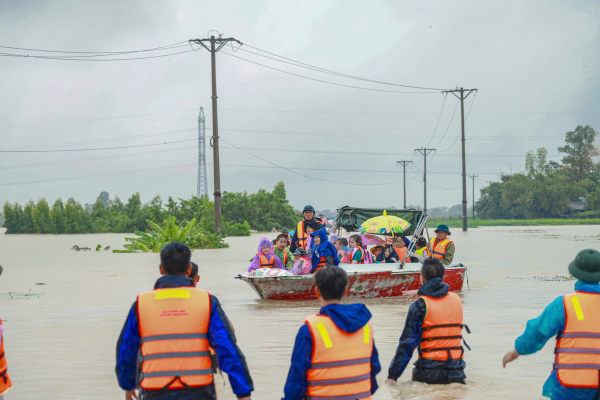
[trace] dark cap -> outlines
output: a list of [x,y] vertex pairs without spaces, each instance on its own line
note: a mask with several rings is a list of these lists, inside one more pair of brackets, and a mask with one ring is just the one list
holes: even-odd
[[576,278],[582,281],[591,282],[600,282],[600,254],[598,251],[591,249],[587,249],[578,253],[574,261],[570,263],[568,268],[570,273]]

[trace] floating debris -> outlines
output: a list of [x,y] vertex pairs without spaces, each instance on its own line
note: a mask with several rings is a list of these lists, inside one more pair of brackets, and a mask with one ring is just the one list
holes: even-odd
[[539,279],[545,281],[551,281],[555,282],[566,281],[573,281],[578,279],[571,275],[567,276],[557,275],[555,276],[534,276],[535,279]]

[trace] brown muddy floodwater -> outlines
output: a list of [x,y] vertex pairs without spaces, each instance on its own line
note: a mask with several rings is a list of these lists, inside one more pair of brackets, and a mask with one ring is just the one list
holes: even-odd
[[[125,234],[77,235],[6,235],[0,227],[0,264],[5,268],[0,280],[0,315],[5,321],[5,344],[10,374],[15,386],[6,396],[7,400],[30,399],[121,399],[125,396],[118,386],[115,374],[115,345],[129,309],[139,292],[150,290],[158,276],[158,254],[116,254],[106,251],[75,252],[69,249],[75,244],[94,248],[98,245],[121,248]],[[567,226],[563,227],[514,227],[472,229],[466,234],[454,228],[452,237],[457,247],[455,260],[463,262],[468,268],[470,290],[465,286],[461,294],[464,303],[465,321],[473,331],[466,339],[472,350],[466,354],[468,385],[429,386],[410,382],[411,368],[407,369],[395,387],[382,386],[387,376],[387,368],[394,353],[410,302],[402,298],[364,300],[372,313],[375,339],[383,369],[378,379],[381,386],[374,399],[541,399],[541,388],[553,366],[553,341],[536,355],[522,357],[503,370],[501,360],[505,352],[513,348],[514,339],[522,333],[527,320],[536,317],[552,299],[573,290],[574,281],[546,281],[542,278],[568,275],[567,266],[577,252],[585,248],[600,249],[600,230],[598,226]],[[256,251],[259,235],[241,238],[227,238],[230,249],[194,251],[193,258],[200,266],[200,285],[217,296],[236,329],[239,344],[247,359],[255,385],[253,399],[277,399],[282,397],[295,336],[305,317],[319,309],[318,302],[281,302],[260,300],[248,285],[232,278],[245,270]],[[228,382],[216,377],[221,399],[234,399]]]

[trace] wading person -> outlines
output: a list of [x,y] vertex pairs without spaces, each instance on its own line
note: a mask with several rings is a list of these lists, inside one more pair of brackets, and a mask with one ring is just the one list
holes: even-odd
[[[7,371],[7,362],[5,354],[4,345],[4,329],[2,320],[0,318],[0,400],[4,400],[4,394],[10,390],[13,386],[12,381]],[[3,268],[0,265],[0,276],[2,273]]]
[[284,390],[284,400],[327,399],[369,399],[378,387],[375,377],[381,369],[373,339],[373,332],[370,322],[371,314],[364,304],[341,305],[341,300],[347,290],[348,280],[345,271],[338,267],[331,266],[320,270],[315,274],[316,294],[322,306],[319,312],[307,318],[297,334],[290,368]]
[[239,399],[249,400],[253,385],[244,356],[236,344],[236,338],[216,297],[204,290],[195,288],[194,282],[188,276],[193,272],[190,262],[191,250],[177,241],[166,245],[160,252],[161,263],[159,268],[162,275],[157,281],[153,290],[139,294],[130,311],[117,344],[117,360],[116,373],[120,387],[125,390],[127,400],[138,399],[135,388],[139,388],[140,399],[167,400],[216,400],[216,395],[211,368],[209,346],[215,350],[221,369],[228,374],[231,387]]
[[438,259],[445,265],[449,265],[452,263],[455,251],[455,246],[453,242],[448,238],[451,234],[447,225],[442,224],[437,227],[435,231],[437,237],[431,238],[431,244],[432,254],[433,258]]
[[418,346],[419,358],[414,364],[412,380],[431,384],[465,383],[466,377],[464,371],[466,365],[463,359],[464,350],[462,345],[463,312],[461,300],[457,294],[449,291],[449,286],[443,282],[443,278],[445,269],[438,259],[425,259],[421,271],[421,281],[422,285],[418,292],[419,299],[410,306],[403,331],[401,335],[398,348],[389,368],[386,384],[392,384],[401,376],[411,359],[414,349]]
[[326,266],[336,266],[339,264],[339,260],[336,247],[328,240],[327,231],[323,228],[310,234],[313,239],[314,245],[312,251],[312,273],[314,273],[322,268]]
[[589,249],[580,252],[567,269],[578,280],[575,284],[575,292],[557,298],[547,306],[539,317],[528,321],[525,331],[515,342],[515,348],[503,357],[503,366],[515,360],[521,355],[533,354],[542,349],[548,340],[556,336],[555,358],[552,372],[543,387],[543,396],[556,400],[569,400],[598,399],[600,395],[599,379],[600,367],[600,252]]
[[297,248],[301,248],[306,250],[307,246],[307,241],[309,234],[306,233],[306,229],[305,224],[309,221],[313,221],[319,225],[315,227],[315,231],[321,228],[321,226],[319,222],[315,220],[315,209],[310,205],[306,205],[303,210],[303,215],[304,219],[298,223],[297,228],[291,241],[290,251],[294,253]]

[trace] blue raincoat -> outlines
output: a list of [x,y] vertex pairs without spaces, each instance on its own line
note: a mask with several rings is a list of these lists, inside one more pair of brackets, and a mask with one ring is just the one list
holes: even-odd
[[312,255],[312,263],[313,271],[317,266],[321,257],[326,257],[331,256],[334,260],[334,265],[339,265],[339,259],[337,254],[337,250],[335,247],[328,239],[327,231],[325,229],[321,229],[311,233],[312,237],[318,236],[320,239],[320,244],[317,246],[313,246]]
[[[542,349],[547,341],[563,331],[565,326],[565,312],[563,302],[563,296],[560,296],[547,306],[539,317],[528,321],[525,332],[515,340],[515,349],[521,355],[532,354]],[[543,386],[543,396],[551,398],[553,400],[589,400],[593,399],[598,390],[594,389],[569,388],[562,386],[558,380],[556,371],[553,371]],[[575,284],[575,291],[594,293],[600,293],[600,284],[591,282],[577,281]]]

